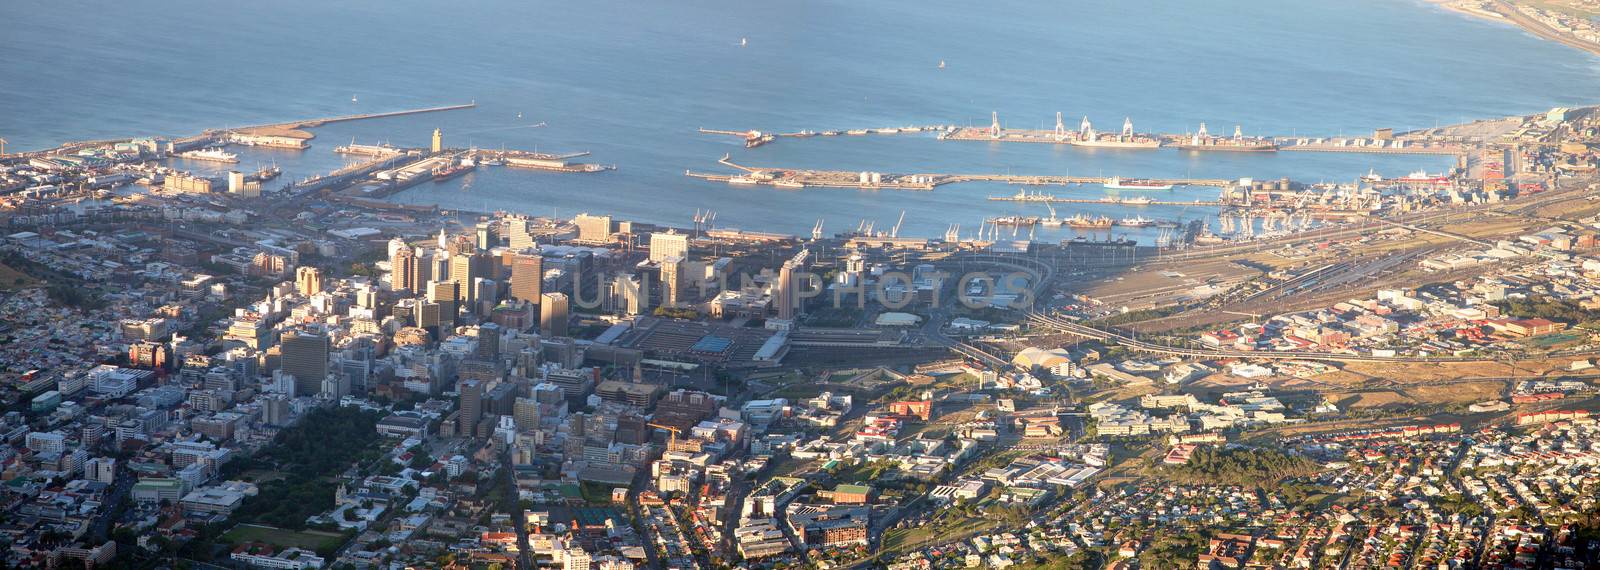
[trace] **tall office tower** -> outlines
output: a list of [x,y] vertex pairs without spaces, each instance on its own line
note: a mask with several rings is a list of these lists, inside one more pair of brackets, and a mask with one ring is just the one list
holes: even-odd
[[784,262],[780,269],[777,280],[774,285],[777,289],[772,297],[777,307],[777,318],[783,320],[792,320],[795,315],[795,299],[794,283],[797,267],[793,260]]
[[564,294],[556,292],[542,294],[540,301],[540,308],[541,312],[540,329],[541,335],[545,337],[563,337],[568,335],[568,297]]
[[419,271],[416,285],[420,288],[415,292],[420,293],[425,292],[426,283],[430,281],[443,281],[448,280],[449,270],[449,257],[443,250],[435,249],[429,249],[419,254]]
[[577,241],[585,243],[597,244],[610,242],[613,231],[612,217],[608,215],[604,216],[595,216],[584,213],[576,216],[573,221],[578,228],[579,233]]
[[440,303],[429,301],[425,301],[414,304],[413,319],[415,326],[435,332],[437,337],[443,337],[442,331],[438,331],[443,322],[443,310]]
[[475,307],[477,296],[477,292],[474,286],[477,279],[490,277],[486,268],[489,264],[489,257],[485,254],[473,252],[459,254],[452,254],[450,258],[449,280],[457,283],[461,297],[467,307]]
[[460,397],[458,423],[458,433],[467,437],[472,437],[482,416],[483,408],[483,397],[485,386],[481,380],[472,379],[461,381],[458,386]]
[[296,394],[311,395],[321,392],[324,379],[328,376],[329,340],[325,335],[298,330],[285,332],[280,341],[281,361],[281,369],[294,377]]
[[537,244],[530,219],[522,216],[513,216],[506,219],[506,230],[508,246],[515,251],[533,247]]
[[682,285],[683,267],[684,257],[674,256],[660,260],[661,303],[663,307],[672,308],[678,307],[683,297]]
[[444,329],[453,329],[456,321],[460,297],[457,283],[453,281],[435,281],[428,282],[428,301],[439,304],[439,326]]
[[296,287],[298,292],[304,296],[312,296],[322,291],[320,270],[314,267],[308,266],[301,266],[296,271]]
[[476,357],[487,360],[493,360],[498,358],[501,333],[500,327],[493,323],[484,323],[478,327]]
[[496,241],[494,229],[490,222],[478,222],[475,227],[475,245],[478,250],[489,250],[494,246]]
[[660,262],[672,257],[688,258],[688,236],[684,234],[678,234],[670,230],[666,233],[660,232],[651,234],[649,246],[649,260],[653,262]]
[[414,292],[418,290],[417,274],[418,270],[418,260],[415,250],[407,245],[396,250],[390,257],[391,272],[390,277],[392,291],[399,291]]
[[542,294],[543,264],[543,258],[536,252],[520,252],[511,260],[511,272],[509,294],[510,298],[532,302],[537,302]]
[[622,312],[629,315],[635,315],[640,314],[649,308],[648,292],[644,290],[644,286],[634,274],[618,274],[612,279],[606,300],[609,306],[605,307],[605,310]]
[[491,279],[477,278],[472,285],[474,303],[473,307],[474,313],[480,316],[488,316],[499,300],[499,282]]

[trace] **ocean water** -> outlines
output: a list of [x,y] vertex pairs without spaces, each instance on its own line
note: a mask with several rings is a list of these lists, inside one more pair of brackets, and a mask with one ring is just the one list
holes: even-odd
[[[482,211],[498,209],[565,216],[584,211],[685,227],[696,209],[716,209],[718,226],[805,234],[821,218],[830,234],[874,219],[881,230],[907,212],[902,234],[932,236],[959,222],[969,234],[984,216],[1047,213],[1040,207],[984,200],[1018,190],[998,183],[945,186],[929,192],[746,188],[687,179],[683,170],[715,171],[724,152],[741,164],[893,172],[1096,174],[1142,177],[1292,178],[1303,181],[1348,181],[1372,169],[1388,175],[1449,168],[1449,157],[1303,153],[1267,155],[1189,154],[1170,151],[1097,151],[1041,145],[935,141],[931,134],[787,140],[749,151],[735,138],[698,134],[697,127],[791,131],[934,124],[986,124],[992,110],[1010,127],[1049,127],[1057,111],[1113,129],[1130,116],[1141,131],[1185,132],[1205,121],[1214,133],[1242,125],[1247,134],[1357,135],[1377,127],[1416,128],[1594,102],[1600,87],[1600,60],[1502,24],[1465,18],[1417,0],[1014,1],[890,0],[874,1],[597,0],[577,3],[354,1],[104,3],[71,1],[0,3],[0,135],[16,150],[103,137],[191,134],[201,129],[476,101],[471,110],[328,125],[305,152],[242,150],[245,166],[274,161],[297,179],[345,164],[331,149],[352,140],[423,146],[434,128],[444,129],[448,144],[594,153],[586,160],[618,165],[618,171],[583,176],[488,168],[446,183],[425,183],[393,197],[396,201]],[[1216,215],[1196,207],[1058,206],[1058,212],[1193,219]],[[1101,197],[1099,187],[1046,189],[1059,195]],[[1213,198],[1215,189],[1193,188],[1171,193],[1186,198]],[[1070,235],[1070,230],[1039,231],[1041,240]]]

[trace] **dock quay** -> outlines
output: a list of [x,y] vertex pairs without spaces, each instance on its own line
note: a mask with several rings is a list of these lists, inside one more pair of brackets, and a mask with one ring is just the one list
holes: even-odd
[[1226,187],[1235,183],[1231,180],[1217,179],[1171,179],[1167,180],[1108,177],[1084,177],[1041,175],[977,174],[947,174],[929,173],[901,174],[861,171],[812,170],[764,167],[749,167],[733,163],[726,154],[718,163],[743,172],[739,174],[702,173],[686,170],[684,175],[710,181],[749,186],[763,185],[786,189],[801,189],[807,187],[860,189],[887,189],[927,191],[942,185],[973,182],[1000,182],[1010,184],[1033,185],[1104,184],[1117,182],[1130,183],[1136,182],[1159,185],[1173,185]]
[[954,127],[944,125],[909,125],[911,126],[855,129],[823,130],[819,131],[805,130],[783,133],[769,132],[758,130],[736,130],[699,128],[698,132],[705,134],[735,136],[744,139],[746,148],[755,148],[775,141],[780,138],[806,138],[822,136],[854,136],[906,134],[928,132],[944,132]]
[[999,201],[1033,203],[1066,204],[1101,204],[1135,206],[1228,206],[1231,204],[1219,200],[1215,201],[1187,201],[1155,200],[1142,198],[1127,198],[1105,197],[1096,199],[1088,198],[1064,198],[1047,195],[1030,194],[1024,197],[1012,196],[988,196],[988,201]]
[[[242,131],[277,128],[284,129],[298,129],[313,128],[333,123],[411,115],[476,108],[476,102],[471,103],[373,113],[358,114],[275,123],[230,128],[229,131]],[[221,129],[207,132],[222,132]]]

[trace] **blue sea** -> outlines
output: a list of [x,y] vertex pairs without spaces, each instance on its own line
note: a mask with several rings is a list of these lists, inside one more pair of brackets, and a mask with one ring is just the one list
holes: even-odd
[[[1002,184],[955,185],[924,192],[734,187],[687,178],[684,170],[715,171],[724,152],[747,165],[892,172],[1059,174],[1347,181],[1373,170],[1389,175],[1449,169],[1451,158],[1347,154],[1195,155],[1166,150],[1109,152],[1040,145],[938,142],[931,134],[788,140],[748,151],[737,138],[698,134],[698,127],[792,131],[936,124],[987,124],[991,111],[1012,127],[1049,127],[1061,111],[1072,126],[1084,115],[1104,129],[1131,117],[1139,131],[1186,132],[1205,122],[1214,133],[1241,125],[1247,134],[1355,135],[1380,127],[1406,129],[1593,103],[1600,90],[1600,59],[1526,34],[1512,26],[1466,18],[1418,0],[1254,0],[872,1],[596,0],[583,2],[294,0],[254,3],[180,0],[153,2],[19,1],[0,3],[0,130],[12,150],[45,148],[70,140],[149,135],[182,136],[208,128],[472,102],[476,109],[328,125],[304,152],[241,150],[246,166],[274,161],[297,179],[344,165],[332,148],[351,141],[425,146],[433,128],[443,129],[448,145],[594,153],[584,160],[618,165],[614,172],[580,175],[488,168],[445,183],[424,183],[392,198],[397,201],[479,211],[506,210],[565,217],[582,211],[687,227],[696,209],[717,211],[717,226],[804,234],[821,218],[828,233],[853,229],[864,219],[886,229],[905,211],[904,235],[939,236],[953,223],[969,235],[984,216],[1046,213],[1042,208],[983,199],[1017,192]],[[1061,217],[1079,213],[1171,219],[1215,216],[1198,207],[1058,206]],[[1059,196],[1100,197],[1100,187],[1048,188]],[[1180,189],[1162,197],[1212,198],[1216,189]],[[1039,232],[1040,240],[1071,235],[1064,229]]]

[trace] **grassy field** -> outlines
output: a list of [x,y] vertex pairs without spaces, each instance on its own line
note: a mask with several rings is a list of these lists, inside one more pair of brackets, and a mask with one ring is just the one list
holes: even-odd
[[21,289],[36,286],[40,283],[38,280],[7,265],[0,263],[0,291],[6,290]]
[[235,543],[261,542],[280,547],[296,547],[311,550],[316,550],[326,547],[336,547],[345,540],[341,534],[319,531],[296,531],[256,525],[240,524],[224,534],[223,538]]

